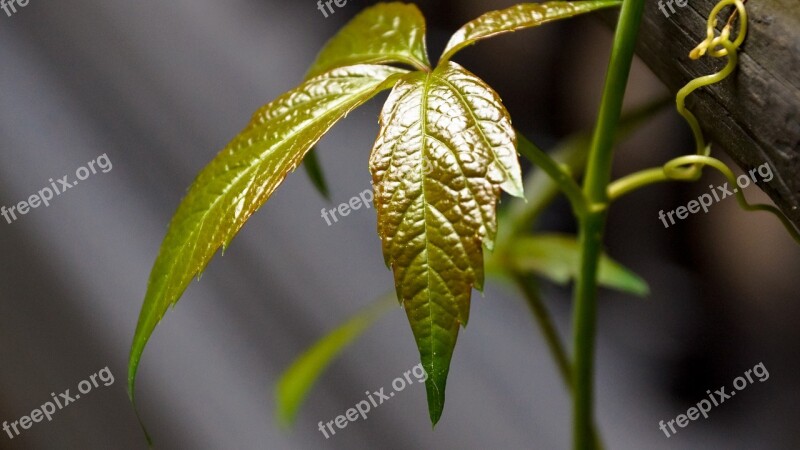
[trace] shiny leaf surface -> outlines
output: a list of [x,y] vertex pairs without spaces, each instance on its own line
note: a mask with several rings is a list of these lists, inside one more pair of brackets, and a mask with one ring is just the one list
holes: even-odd
[[430,73],[416,72],[407,75],[395,86],[380,116],[381,129],[370,159],[378,218],[378,229],[386,262],[393,269],[397,294],[406,312],[419,349],[422,363],[429,376],[426,385],[431,420],[435,424],[440,417],[444,403],[446,379],[459,328],[467,324],[472,287],[482,289],[484,274],[482,244],[491,248],[496,232],[496,206],[502,189],[516,196],[522,196],[522,185],[514,132],[509,116],[496,93],[480,79],[454,63],[447,63]]
[[[574,236],[557,234],[542,234],[516,238],[509,249],[510,263],[512,270],[524,272],[533,272],[545,277],[559,284],[564,284],[576,278],[580,271],[580,246]],[[603,286],[641,296],[649,295],[649,285],[640,277],[604,254],[601,257],[598,275],[598,283]]]
[[196,179],[174,215],[153,267],[131,350],[128,379],[130,396],[133,401],[135,375],[142,352],[153,330],[168,308],[178,300],[194,276],[201,273],[218,249],[225,248],[248,219],[271,195],[289,172],[295,169],[308,149],[341,118],[383,89],[389,88],[406,71],[384,66],[359,65],[335,70],[305,82],[262,108],[254,115],[249,125],[206,166]]
[[584,1],[563,2],[559,1],[542,3],[524,3],[502,10],[489,12],[467,23],[452,36],[446,47],[441,59],[443,61],[449,60],[456,52],[481,40],[498,35],[536,26],[549,22],[605,8],[622,5],[620,0],[588,0]]
[[394,3],[381,3],[363,10],[346,25],[326,44],[309,71],[309,77],[323,73],[334,68],[359,64],[405,63],[420,69],[429,68],[429,64],[425,42],[425,18],[414,4]]

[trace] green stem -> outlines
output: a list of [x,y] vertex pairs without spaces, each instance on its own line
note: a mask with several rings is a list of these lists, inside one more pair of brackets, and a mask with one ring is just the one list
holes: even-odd
[[535,165],[545,172],[555,183],[570,202],[574,213],[576,217],[580,217],[584,215],[586,211],[586,202],[583,193],[567,167],[558,163],[551,157],[521,134],[517,133],[518,146],[518,151]]
[[590,149],[584,191],[590,206],[587,214],[579,220],[581,254],[581,272],[575,288],[575,300],[573,318],[573,343],[574,359],[573,382],[574,387],[573,404],[573,449],[580,450],[596,448],[592,433],[593,415],[593,378],[596,317],[597,274],[607,213],[607,188],[610,181],[613,158],[613,146],[635,47],[635,44],[645,0],[624,0],[616,30],[598,118]]
[[538,291],[535,280],[518,273],[513,273],[512,276],[515,282],[523,294],[545,339],[551,354],[555,360],[558,371],[567,389],[570,390],[572,385],[571,368],[568,355],[562,343],[557,330],[548,311],[543,303]]
[[580,274],[575,287],[575,302],[573,316],[573,448],[577,450],[594,449],[591,437],[591,427],[594,422],[593,413],[593,365],[596,323],[596,303],[598,258],[601,252],[602,240],[606,216],[604,212],[596,212],[588,215],[580,224],[580,242],[582,249]]
[[663,167],[658,167],[640,171],[621,178],[611,183],[608,188],[608,197],[611,202],[621,197],[642,187],[659,182],[669,181],[669,179],[664,171]]

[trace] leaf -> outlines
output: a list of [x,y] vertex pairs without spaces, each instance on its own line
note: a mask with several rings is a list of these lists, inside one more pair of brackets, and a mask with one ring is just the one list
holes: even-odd
[[321,339],[295,360],[292,364],[283,374],[277,383],[276,396],[276,414],[283,425],[288,426],[294,423],[298,410],[309,392],[320,376],[334,359],[347,347],[389,310],[389,306],[393,305],[395,300],[394,295],[386,295],[364,309]]
[[496,230],[496,206],[502,189],[516,196],[522,196],[521,174],[515,147],[515,134],[508,114],[496,93],[481,80],[451,61],[430,73],[416,72],[407,75],[393,89],[380,116],[381,128],[370,158],[379,230],[386,262],[393,269],[397,295],[405,309],[420,352],[422,364],[429,376],[426,383],[430,417],[434,425],[439,419],[443,408],[447,375],[459,328],[467,324],[472,286],[481,290],[484,277],[482,243],[491,249]]
[[328,42],[320,53],[309,71],[309,78],[318,75],[334,68],[359,64],[371,64],[404,63],[425,71],[430,68],[425,41],[425,20],[422,14],[414,4],[394,3],[381,3],[365,9],[355,17],[332,38]]
[[[571,280],[576,279],[580,271],[580,247],[578,242],[572,235],[552,234],[539,234],[531,236],[517,237],[509,246],[508,262],[512,270],[537,273],[559,284],[565,284]],[[649,287],[643,279],[604,254],[601,257],[598,275],[598,281],[600,285],[641,296],[647,296],[649,292]]]
[[326,200],[330,200],[330,194],[323,170],[317,154],[317,147],[315,146],[308,151],[303,161],[303,166],[312,184],[317,190]]
[[481,40],[498,35],[536,26],[553,21],[563,19],[597,10],[621,5],[621,0],[587,0],[587,1],[532,3],[519,4],[506,9],[486,13],[464,25],[453,35],[447,45],[439,63],[449,60],[455,53],[468,46],[473,45]]
[[[425,43],[425,18],[414,4],[395,3],[382,3],[365,9],[340,30],[334,37],[329,40],[312,65],[306,80],[338,67],[362,64],[406,63],[418,68],[430,68]],[[329,199],[329,191],[324,174],[316,153],[316,149],[311,149],[302,163],[313,185],[325,199]]]
[[385,66],[359,65],[335,70],[305,82],[262,108],[254,115],[249,125],[199,174],[174,216],[153,267],[131,350],[128,377],[130,398],[134,401],[135,376],[144,347],[152,332],[170,305],[176,303],[194,276],[200,274],[219,248],[225,249],[250,216],[267,200],[289,172],[299,164],[307,150],[342,117],[380,91],[390,87],[406,71]]

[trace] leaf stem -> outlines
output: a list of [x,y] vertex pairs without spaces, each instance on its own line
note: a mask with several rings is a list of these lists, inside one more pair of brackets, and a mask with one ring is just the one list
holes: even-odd
[[433,70],[429,63],[415,58],[410,57],[408,58],[404,58],[404,62],[408,64],[418,70],[427,73],[431,72]]
[[607,188],[611,177],[614,138],[621,114],[622,104],[635,48],[635,44],[645,0],[624,0],[616,30],[600,108],[590,150],[584,189],[590,208],[586,215],[579,219],[580,241],[582,250],[581,261],[581,271],[575,287],[575,301],[573,315],[573,348],[574,356],[573,383],[574,387],[573,404],[573,446],[575,450],[596,449],[592,432],[593,416],[593,380],[596,319],[597,275],[607,214],[608,198]]
[[610,184],[608,188],[608,195],[609,201],[613,201],[626,194],[648,185],[660,182],[668,181],[669,179],[665,173],[663,167],[656,167],[639,171],[623,177]]
[[518,151],[535,165],[548,174],[562,192],[569,200],[576,217],[582,217],[586,212],[586,199],[583,192],[580,187],[573,178],[567,166],[558,164],[553,158],[539,148],[520,133],[517,133],[518,147]]
[[527,277],[519,273],[513,273],[512,277],[525,298],[544,337],[551,354],[555,360],[558,371],[567,389],[571,391],[572,381],[570,361],[567,352],[562,343],[557,330],[548,311],[543,303],[538,291],[536,280],[531,277]]

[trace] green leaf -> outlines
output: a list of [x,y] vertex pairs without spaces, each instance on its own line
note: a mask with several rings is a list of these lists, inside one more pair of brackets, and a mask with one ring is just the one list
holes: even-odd
[[[382,3],[365,9],[354,18],[333,37],[329,40],[312,65],[306,80],[335,68],[360,64],[374,64],[405,63],[420,69],[430,69],[425,43],[425,18],[414,4],[393,3]],[[313,185],[325,199],[329,199],[329,191],[323,171],[316,154],[316,149],[311,149],[302,163]]]
[[341,118],[382,90],[390,87],[407,71],[384,66],[359,65],[335,70],[305,82],[262,108],[254,115],[250,123],[197,177],[174,215],[152,270],[130,354],[128,380],[129,394],[134,405],[135,376],[144,347],[152,332],[170,305],[176,303],[194,276],[200,274],[219,248],[225,249],[250,216],[267,200],[289,172],[299,164],[307,150]]
[[425,71],[430,68],[425,41],[425,20],[422,14],[414,4],[394,3],[381,3],[363,10],[346,25],[326,44],[309,71],[309,77],[318,75],[334,68],[359,64],[404,63]]
[[323,170],[318,158],[317,151],[317,147],[315,146],[308,151],[303,161],[303,166],[312,184],[317,190],[326,200],[330,200],[330,194]]
[[395,298],[393,294],[384,296],[358,313],[343,324],[325,336],[295,360],[292,364],[283,374],[277,383],[276,396],[276,414],[283,426],[289,426],[294,423],[298,410],[309,392],[320,376],[335,358],[367,329],[388,311],[390,306],[394,304]]
[[[516,238],[509,244],[508,263],[513,271],[533,272],[545,277],[559,284],[565,284],[578,276],[580,269],[580,247],[578,241],[572,235],[552,234],[540,234]],[[600,261],[598,280],[599,284],[608,287],[640,296],[645,296],[649,294],[649,287],[643,279],[607,256],[603,254]]]
[[558,1],[543,3],[529,3],[519,4],[503,10],[489,12],[467,23],[454,34],[449,41],[441,58],[441,63],[448,60],[456,53],[462,49],[484,39],[498,35],[536,26],[549,22],[605,8],[622,5],[620,0],[589,0],[585,1],[562,2]]
[[420,352],[422,364],[429,376],[426,382],[430,418],[434,424],[440,419],[444,403],[446,382],[450,362],[460,326],[467,325],[472,287],[481,289],[484,277],[482,243],[491,249],[496,232],[496,206],[502,189],[516,196],[522,196],[522,185],[514,131],[508,114],[497,94],[479,78],[451,61],[429,73],[415,72],[406,76],[395,86],[380,116],[381,129],[370,158],[379,230],[386,262],[393,269],[397,294],[405,309]]

